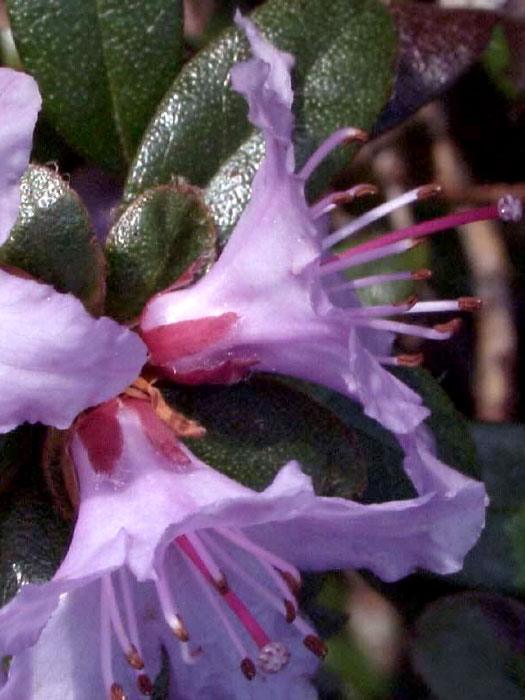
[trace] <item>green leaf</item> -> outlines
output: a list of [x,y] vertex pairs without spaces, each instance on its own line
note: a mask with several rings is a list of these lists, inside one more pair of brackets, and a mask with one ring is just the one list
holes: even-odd
[[355,496],[363,487],[365,476],[363,466],[353,443],[353,434],[334,414],[301,392],[297,391],[270,377],[259,376],[230,387],[201,386],[181,389],[172,385],[164,390],[165,398],[186,415],[201,422],[208,432],[204,438],[189,440],[187,444],[198,457],[237,481],[258,490],[265,488],[284,464],[291,460],[299,460],[305,472],[312,476],[317,493],[347,497]]
[[525,537],[525,524],[522,517],[525,503],[525,426],[508,424],[477,424],[472,426],[472,434],[474,438],[481,468],[481,478],[485,483],[490,501],[485,528],[477,544],[467,556],[463,570],[453,578],[463,585],[476,586],[515,593],[525,591],[525,553],[522,548]]
[[525,667],[521,633],[525,611],[525,606],[517,601],[499,596],[485,594],[453,596],[442,599],[428,607],[417,622],[413,644],[412,657],[416,670],[429,686],[433,697],[439,700],[492,700],[521,700],[525,693]]
[[[390,16],[385,8],[375,0],[333,0],[328,8],[315,0],[270,0],[252,14],[252,18],[266,36],[280,48],[292,53],[296,59],[294,74],[296,127],[295,136],[298,164],[302,163],[315,147],[336,128],[349,125],[369,128],[387,98],[391,82],[394,51],[394,31]],[[245,101],[230,89],[228,77],[232,65],[248,56],[247,43],[240,29],[230,28],[185,66],[171,87],[147,130],[132,167],[126,188],[126,195],[129,200],[150,186],[169,182],[174,174],[182,175],[201,187],[211,182],[206,199],[223,233],[237,219],[249,196],[251,179],[263,152],[261,137],[247,122]],[[323,170],[319,187],[348,157],[348,150],[342,148]]]
[[31,454],[31,442],[34,431],[29,425],[23,425],[8,433],[0,434],[0,494],[10,487],[21,468],[27,461]]
[[159,187],[148,191],[136,199],[125,211],[111,230],[107,239],[108,281],[107,312],[119,320],[129,319],[138,314],[146,301],[155,293],[175,282],[195,262],[202,272],[212,263],[215,257],[215,231],[208,212],[201,198],[200,191],[180,181],[172,185]]
[[105,266],[102,252],[93,234],[87,214],[79,198],[60,177],[57,173],[42,166],[30,166],[21,180],[21,203],[19,217],[6,242],[0,249],[0,262],[19,268],[29,273],[36,278],[54,286],[59,291],[72,293],[83,301],[92,312],[100,310],[105,288]]
[[393,373],[422,397],[424,405],[431,409],[431,414],[426,423],[432,431],[436,440],[436,450],[439,457],[446,463],[464,473],[475,478],[480,478],[480,471],[474,443],[470,434],[468,422],[454,406],[448,396],[429,372],[423,369],[395,368]]
[[9,0],[8,6],[17,48],[25,66],[36,78],[42,91],[46,115],[70,143],[81,152],[106,167],[116,170],[131,160],[141,135],[157,104],[180,68],[182,57],[182,0],[150,0],[146,3],[134,0]]

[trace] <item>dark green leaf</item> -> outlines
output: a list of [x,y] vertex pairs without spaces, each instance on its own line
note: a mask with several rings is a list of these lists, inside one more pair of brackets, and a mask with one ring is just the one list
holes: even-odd
[[135,200],[125,211],[111,230],[107,240],[108,274],[108,287],[107,310],[113,316],[119,319],[129,319],[139,313],[143,305],[152,295],[173,283],[194,263],[198,262],[198,267],[203,271],[215,258],[215,234],[213,224],[198,190],[180,182],[172,185],[159,187],[148,191]]
[[70,527],[57,517],[47,494],[42,487],[24,484],[0,498],[0,604],[5,604],[18,590],[23,583],[45,581],[52,577],[65,554],[70,535]]
[[423,369],[396,368],[393,373],[421,396],[425,405],[431,410],[431,416],[426,421],[436,439],[436,448],[438,456],[446,463],[468,475],[477,478],[481,476],[475,448],[469,429],[469,425],[463,416],[457,411],[448,397],[439,384],[428,372]]
[[40,280],[52,285],[61,292],[70,292],[82,300],[91,311],[99,311],[104,294],[105,276],[105,267],[102,253],[92,231],[87,214],[79,198],[55,172],[41,166],[30,166],[21,181],[21,203],[19,217],[6,242],[0,249],[0,261],[23,270]]
[[485,528],[477,544],[467,556],[463,570],[455,578],[459,583],[512,592],[517,592],[525,590],[525,579],[521,580],[519,567],[525,565],[523,546],[525,539],[525,524],[520,516],[525,502],[525,425],[479,424],[472,427],[481,469],[481,479],[485,482],[490,501]]
[[0,435],[0,493],[3,493],[11,484],[24,464],[31,457],[31,443],[33,431],[29,426],[23,425],[8,433]]
[[[253,13],[253,19],[270,40],[296,57],[295,78],[296,149],[298,162],[302,163],[320,141],[337,128],[346,125],[369,128],[388,95],[394,51],[394,32],[389,14],[376,0],[333,0],[328,8],[315,0],[270,0]],[[251,177],[262,155],[261,138],[247,122],[245,102],[229,86],[228,76],[233,63],[247,57],[247,43],[239,29],[230,29],[185,66],[170,89],[147,130],[127,183],[127,197],[131,199],[148,187],[169,182],[174,174],[182,175],[202,187],[211,181],[207,200],[223,233],[235,221],[249,197]],[[323,182],[349,155],[343,148],[323,173]]]
[[522,700],[525,694],[525,661],[523,655],[523,620],[525,616],[525,606],[516,601],[499,596],[485,594],[454,596],[442,599],[427,608],[416,624],[412,655],[416,669],[431,689],[433,696],[440,700]]
[[272,378],[260,376],[231,387],[216,387],[206,386],[180,389],[172,385],[165,390],[167,400],[188,416],[199,420],[208,431],[204,438],[189,441],[188,445],[198,457],[234,479],[255,489],[262,489],[270,483],[280,467],[290,460],[298,460],[307,474],[311,474],[317,493],[351,497],[361,490],[365,479],[364,469],[353,444],[353,434],[334,414],[302,393]]
[[157,104],[180,67],[182,56],[182,0],[150,0],[146,3],[135,0],[10,0],[8,5],[17,48],[26,67],[37,79],[44,98],[45,112],[56,127],[74,147],[102,165],[114,169],[119,169],[132,158],[138,141]]

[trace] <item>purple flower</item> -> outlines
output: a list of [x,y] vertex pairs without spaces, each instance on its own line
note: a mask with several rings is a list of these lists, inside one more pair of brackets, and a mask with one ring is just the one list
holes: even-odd
[[227,382],[237,380],[251,368],[293,376],[322,384],[360,401],[366,413],[397,434],[409,434],[430,414],[418,395],[385,369],[385,365],[413,364],[418,357],[390,355],[395,332],[439,340],[449,338],[455,327],[455,321],[430,328],[389,319],[393,316],[455,311],[476,308],[478,300],[467,298],[456,300],[367,307],[360,303],[355,290],[369,285],[427,276],[427,271],[375,275],[349,282],[338,277],[343,269],[410,249],[416,238],[478,218],[518,217],[520,204],[506,197],[499,205],[415,225],[359,245],[339,254],[330,254],[331,247],[392,210],[436,192],[436,187],[421,187],[375,209],[328,236],[326,214],[339,201],[370,191],[370,186],[356,186],[347,192],[331,194],[310,207],[303,194],[306,181],[325,156],[342,142],[365,137],[358,129],[340,129],[327,139],[300,170],[295,173],[292,137],[292,92],[290,74],[293,58],[269,45],[251,22],[237,15],[237,23],[245,29],[255,57],[232,68],[232,86],[248,100],[250,121],[264,132],[267,153],[252,183],[252,197],[217,262],[206,276],[189,289],[169,290],[154,297],[146,306],[141,323],[142,336],[150,350],[152,362],[177,381],[191,383],[206,381]]
[[[2,384],[0,399],[0,432],[6,432],[25,421],[40,422],[60,428],[68,427],[79,411],[111,398],[133,381],[144,363],[146,354],[143,344],[137,336],[108,318],[94,318],[87,313],[80,301],[71,295],[58,293],[52,287],[0,268],[0,325],[2,336],[0,347],[0,376]],[[0,67],[0,244],[5,242],[17,218],[20,201],[20,179],[28,163],[34,126],[41,102],[37,86],[30,76]]]
[[[298,611],[296,595],[300,582],[299,570],[365,567],[386,580],[395,580],[420,567],[443,573],[459,569],[464,551],[478,535],[477,523],[459,524],[481,497],[474,481],[467,490],[459,475],[448,475],[434,458],[433,484],[426,484],[426,494],[411,500],[372,505],[314,495],[310,480],[293,461],[282,467],[272,484],[260,493],[240,485],[200,461],[178,442],[171,430],[156,416],[148,403],[124,396],[86,413],[75,425],[69,447],[79,478],[80,506],[70,551],[53,579],[49,583],[24,585],[14,600],[0,611],[0,653],[14,656],[0,699],[77,700],[133,698],[149,694],[160,665],[161,645],[168,651],[170,666],[170,696],[178,700],[204,698],[302,699],[316,696],[309,682],[326,647]],[[413,450],[413,472],[418,473],[417,460],[429,458]],[[457,508],[455,489],[459,489],[464,513]]]

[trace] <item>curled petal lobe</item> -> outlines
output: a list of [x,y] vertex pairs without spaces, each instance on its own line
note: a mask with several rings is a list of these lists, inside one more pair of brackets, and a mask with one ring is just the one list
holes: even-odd
[[31,149],[33,131],[41,104],[41,100],[37,85],[31,76],[6,68],[0,68],[0,231],[0,245],[4,243],[17,218],[20,202],[20,193],[19,189],[20,179],[28,165]]
[[291,140],[293,121],[291,109],[293,99],[290,72],[295,60],[290,54],[278,50],[261,35],[252,22],[237,12],[235,19],[237,25],[244,30],[250,43],[253,58],[233,66],[231,73],[231,80],[234,89],[245,97],[249,106],[249,118],[252,123],[260,128],[269,137],[288,145]]
[[78,413],[86,408],[103,402],[120,392],[135,379],[146,359],[145,347],[138,336],[105,317],[96,319],[86,312],[81,302],[71,295],[58,293],[52,287],[0,270],[0,326],[3,330],[0,345],[0,431],[5,433],[24,421],[40,422],[60,428],[67,428]]

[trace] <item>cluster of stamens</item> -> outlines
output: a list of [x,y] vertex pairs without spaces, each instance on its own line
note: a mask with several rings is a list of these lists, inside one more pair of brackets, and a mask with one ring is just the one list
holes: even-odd
[[[371,286],[406,280],[428,280],[431,276],[431,271],[424,269],[413,271],[374,274],[350,280],[333,279],[335,273],[347,272],[356,266],[408,251],[430,235],[470,223],[497,219],[515,222],[522,218],[522,205],[520,200],[510,195],[505,195],[494,204],[425,221],[374,238],[348,248],[342,252],[327,255],[320,263],[319,273],[332,297],[349,289],[359,290]],[[466,297],[453,300],[419,302],[416,297],[411,297],[403,303],[352,308],[352,322],[359,326],[427,339],[442,340],[450,338],[460,326],[460,320],[456,318],[430,327],[394,320],[388,317],[409,316],[450,312],[473,312],[481,307],[481,299]],[[440,185],[428,184],[414,189],[371,209],[329,235],[322,242],[322,249],[327,253],[334,246],[350,238],[371,224],[389,215],[400,208],[439,194],[441,190]],[[353,141],[366,141],[366,134],[358,129],[346,128],[335,132],[318,148],[299,173],[299,177],[306,180],[325,157],[339,145]],[[313,220],[318,219],[337,207],[364,195],[377,194],[377,188],[369,183],[361,184],[344,191],[330,193],[309,208]],[[377,357],[382,364],[414,366],[421,363],[422,356],[419,352],[412,355],[402,354],[395,357]]]
[[[231,647],[239,657],[239,667],[246,679],[251,680],[260,672],[264,674],[277,673],[286,666],[290,658],[290,652],[282,642],[271,639],[264,627],[236,591],[232,589],[222,567],[233,577],[278,614],[300,634],[305,647],[321,659],[326,655],[326,646],[313,630],[298,614],[297,594],[301,584],[300,574],[294,566],[248,539],[241,531],[228,528],[219,528],[212,530],[187,533],[175,538],[167,552],[164,562],[158,567],[158,579],[155,583],[158,600],[165,622],[178,641],[182,661],[187,664],[197,664],[206,654],[206,640],[195,639],[198,646],[192,647],[193,637],[176,602],[175,571],[170,571],[181,563],[173,558],[172,547],[177,549],[195,582],[195,588],[209,604]],[[113,680],[111,666],[111,634],[113,634],[135,677],[136,686],[142,695],[151,695],[153,690],[151,679],[145,672],[136,613],[134,609],[128,572],[122,568],[116,575],[107,574],[101,581],[101,666],[104,681],[110,700],[125,700],[127,696],[122,685]],[[260,571],[253,572],[242,566],[230,552],[232,548],[255,561]],[[256,650],[256,657],[251,653],[245,642],[249,639]],[[120,596],[116,593],[113,576],[118,576]],[[268,583],[261,583],[261,573]]]

